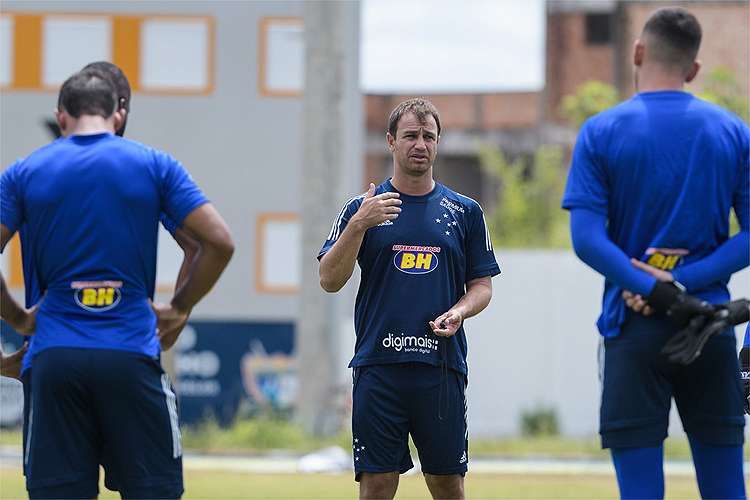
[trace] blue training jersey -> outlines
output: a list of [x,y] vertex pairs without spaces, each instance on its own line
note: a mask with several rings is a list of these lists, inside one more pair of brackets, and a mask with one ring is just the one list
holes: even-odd
[[[355,353],[349,367],[408,362],[422,362],[439,366],[444,359],[448,367],[466,374],[467,344],[463,324],[453,337],[441,338],[433,334],[428,323],[454,306],[464,294],[466,282],[477,278],[496,275],[500,272],[480,205],[470,198],[459,194],[436,182],[433,190],[425,196],[411,196],[401,193],[402,211],[397,219],[384,222],[366,231],[358,256],[358,263],[361,269],[361,279],[355,305]],[[317,258],[321,259],[335,243],[361,205],[364,194],[345,202]],[[399,191],[387,180],[377,187],[375,194]]]
[[[567,209],[584,208],[607,216],[609,238],[626,254],[668,271],[701,259],[715,251],[729,236],[729,214],[733,206],[743,231],[750,227],[750,133],[747,126],[736,116],[721,108],[681,91],[658,91],[638,94],[617,106],[593,117],[584,123],[578,135],[562,205]],[[605,280],[602,314],[596,324],[604,337],[616,336],[625,317],[625,304],[621,297],[622,290],[609,280]],[[715,304],[730,300],[727,286],[730,276],[690,293]]]
[[[25,301],[25,307],[30,308],[38,303],[43,295],[42,291],[32,264],[32,259],[25,256],[30,244],[24,224],[18,230],[19,239],[21,248],[22,267],[24,283]],[[34,336],[32,334],[27,340],[29,349],[22,359],[21,373],[22,375],[31,367],[32,361],[32,356],[30,353],[33,349]],[[164,214],[160,214],[160,220],[163,226],[173,235],[177,227],[175,223]]]
[[34,277],[27,288],[27,301],[35,294],[45,293],[37,318],[37,327],[29,353],[31,358],[49,347],[71,347],[115,349],[138,352],[154,357],[160,349],[155,333],[155,318],[149,303],[154,294],[158,224],[162,212],[178,226],[190,212],[207,201],[180,163],[167,154],[112,134],[104,133],[60,139],[38,150],[9,168],[1,175],[2,211],[0,221],[12,231],[24,228],[24,271]]

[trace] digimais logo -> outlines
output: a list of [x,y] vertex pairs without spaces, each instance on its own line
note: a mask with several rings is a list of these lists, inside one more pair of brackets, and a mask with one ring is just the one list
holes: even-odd
[[400,335],[395,335],[389,332],[382,342],[382,346],[387,349],[392,349],[398,352],[419,352],[423,354],[428,354],[433,351],[437,351],[439,343],[437,338],[429,338],[427,334],[422,337]]
[[111,309],[118,305],[122,297],[121,288],[123,283],[120,281],[77,281],[71,283],[71,288],[75,289],[74,296],[75,301],[82,309],[92,312],[103,312]]
[[393,245],[392,250],[396,252],[394,256],[394,265],[398,270],[407,274],[426,274],[431,272],[437,268],[439,263],[437,254],[441,251],[441,247],[405,245]]

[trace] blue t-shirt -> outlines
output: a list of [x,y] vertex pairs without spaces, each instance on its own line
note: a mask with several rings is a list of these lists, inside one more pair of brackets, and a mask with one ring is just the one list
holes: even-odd
[[[31,263],[31,259],[26,257],[26,252],[25,248],[29,248],[30,243],[28,240],[27,232],[24,225],[18,229],[19,240],[21,248],[22,266],[24,283],[25,301],[25,307],[30,308],[38,303],[43,296],[43,292],[40,287],[37,276]],[[24,356],[22,360],[21,374],[23,375],[31,366],[32,362],[32,356],[30,353],[33,349],[34,335],[27,337],[29,350]],[[173,235],[178,226],[164,214],[160,215],[160,220],[163,226]]]
[[[440,366],[444,350],[448,367],[466,374],[467,343],[463,326],[450,338],[441,338],[433,334],[428,323],[454,306],[465,293],[465,283],[476,278],[496,275],[500,272],[480,205],[475,201],[453,191],[437,182],[434,189],[425,196],[411,196],[401,193],[402,211],[397,219],[384,222],[366,231],[358,256],[361,278],[355,305],[355,326],[356,336],[355,353],[349,367],[417,361]],[[361,205],[364,194],[347,201],[335,221],[318,256],[319,260],[335,243]],[[396,191],[389,179],[376,188],[375,195]]]
[[162,212],[179,226],[190,212],[207,201],[180,163],[167,154],[112,134],[103,134],[62,138],[36,151],[7,169],[0,180],[2,191],[2,211],[0,221],[11,230],[24,229],[24,271],[34,277],[27,288],[27,301],[44,291],[45,295],[37,316],[37,327],[29,353],[31,357],[50,347],[71,347],[115,349],[138,352],[154,357],[160,349],[155,333],[155,317],[148,302],[154,294],[158,224]]
[[[657,91],[638,94],[621,104],[589,119],[581,128],[575,147],[562,206],[567,209],[584,208],[607,216],[609,238],[628,255],[670,271],[703,258],[715,251],[729,236],[729,214],[733,206],[743,231],[750,227],[749,163],[750,159],[750,133],[747,126],[733,114],[682,91]],[[605,280],[602,314],[596,324],[604,337],[616,336],[625,317],[625,304],[621,297],[622,290],[609,280]],[[714,303],[729,301],[727,278],[688,292]]]

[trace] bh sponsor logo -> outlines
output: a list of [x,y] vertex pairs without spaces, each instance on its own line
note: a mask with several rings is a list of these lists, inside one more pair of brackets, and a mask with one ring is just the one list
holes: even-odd
[[406,245],[395,245],[391,248],[396,252],[394,256],[394,265],[398,270],[407,274],[426,274],[432,272],[438,267],[439,262],[438,255],[441,251],[441,247]]
[[71,283],[71,288],[75,289],[74,296],[75,301],[82,309],[92,312],[103,312],[111,309],[117,306],[121,300],[122,296],[121,289],[123,284],[122,281],[76,281]]
[[382,341],[382,346],[386,349],[392,349],[398,352],[418,352],[422,354],[428,354],[434,351],[437,351],[439,343],[437,338],[431,338],[426,334],[420,337],[416,336],[407,336],[402,333],[400,335],[396,335],[389,333]]
[[689,251],[685,249],[655,248],[647,248],[644,261],[649,265],[656,268],[668,271],[671,271],[680,264],[684,256],[688,255]]

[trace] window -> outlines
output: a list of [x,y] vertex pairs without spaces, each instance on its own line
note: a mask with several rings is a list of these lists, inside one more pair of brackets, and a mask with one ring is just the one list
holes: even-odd
[[590,45],[596,45],[609,44],[612,38],[611,27],[611,14],[586,14],[585,19],[585,29],[586,43]]

